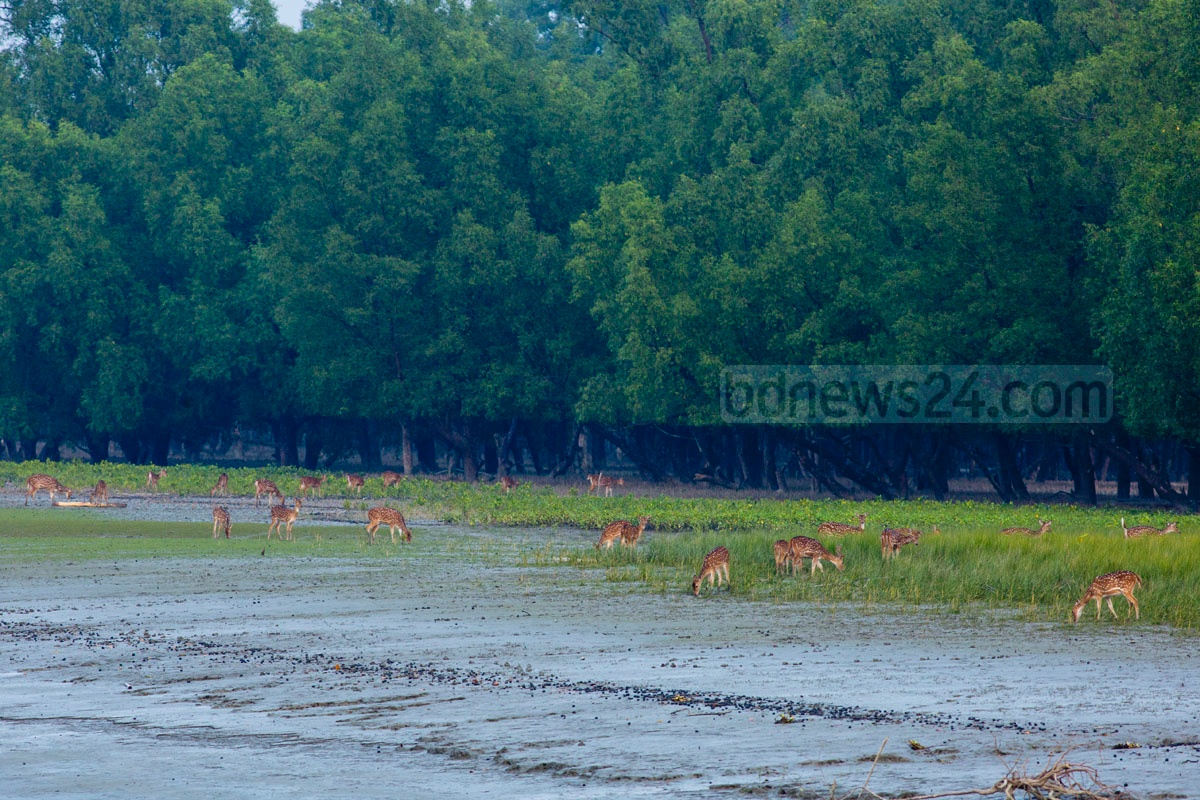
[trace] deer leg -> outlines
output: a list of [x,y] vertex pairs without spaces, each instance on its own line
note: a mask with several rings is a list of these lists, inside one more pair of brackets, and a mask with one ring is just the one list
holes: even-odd
[[1123,594],[1129,602],[1135,614],[1135,619],[1140,619],[1140,614],[1136,598],[1133,596],[1132,591],[1125,591]]
[[1115,619],[1119,618],[1115,611],[1112,600],[1112,596],[1109,596],[1106,600],[1110,612]]

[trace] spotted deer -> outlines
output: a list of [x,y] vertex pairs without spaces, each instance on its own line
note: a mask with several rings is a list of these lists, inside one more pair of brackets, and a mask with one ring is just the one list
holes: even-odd
[[299,479],[299,488],[302,496],[307,496],[308,491],[314,491],[319,497],[321,488],[328,478],[328,476],[315,477],[307,476],[301,476]]
[[219,476],[216,483],[210,491],[210,497],[212,497],[219,494],[228,495],[228,476],[226,473],[222,472]]
[[704,581],[708,580],[710,585],[714,590],[720,586],[723,578],[726,585],[730,583],[729,571],[730,563],[730,555],[728,549],[722,545],[712,550],[704,557],[699,574],[693,577],[692,589],[694,596],[699,596],[701,587]]
[[26,483],[25,505],[28,505],[30,498],[36,499],[36,494],[40,491],[45,491],[49,494],[50,502],[53,503],[56,494],[64,494],[69,501],[72,491],[50,475],[38,473],[27,478]]
[[857,517],[859,521],[859,525],[854,525],[836,522],[823,522],[818,525],[818,534],[825,535],[833,535],[837,536],[861,532],[865,531],[866,515],[861,513]]
[[1144,536],[1153,536],[1169,534],[1178,532],[1177,522],[1170,522],[1162,529],[1155,528],[1147,525],[1136,526],[1127,528],[1125,524],[1125,518],[1121,518],[1121,525],[1123,532],[1125,538],[1136,538]]
[[403,481],[404,476],[400,473],[393,471],[384,471],[381,476],[383,485],[386,488],[398,485]]
[[[894,529],[885,527],[881,535],[881,547],[884,560],[892,558],[903,547],[910,544],[919,544],[923,531],[907,528]],[[935,526],[934,532],[938,532]]]
[[1116,571],[1101,575],[1092,581],[1084,595],[1074,606],[1072,612],[1072,623],[1078,623],[1085,606],[1094,599],[1097,607],[1097,619],[1101,618],[1101,601],[1106,599],[1108,607],[1114,618],[1118,618],[1111,599],[1117,595],[1123,595],[1129,603],[1136,618],[1140,618],[1138,604],[1133,594],[1133,590],[1142,585],[1142,579],[1135,573],[1128,571]]
[[89,496],[89,503],[107,504],[109,500],[108,488],[107,484],[103,479],[99,479]]
[[353,490],[360,495],[365,483],[365,478],[360,475],[344,474],[348,485],[348,489]]
[[624,527],[621,533],[621,542],[622,546],[635,546],[642,535],[650,519],[647,515],[638,517],[638,526],[628,525]]
[[781,539],[774,542],[773,547],[773,551],[777,573],[783,572],[790,565],[790,541]]
[[230,538],[231,534],[231,518],[229,512],[223,506],[215,506],[212,511],[213,523],[213,538],[219,538],[219,531],[223,530],[226,538]]
[[588,495],[599,489],[604,489],[606,498],[612,496],[613,487],[626,485],[623,478],[614,478],[600,474],[587,476],[589,483]]
[[502,475],[499,480],[504,489],[506,494],[510,493],[512,489],[519,486],[519,481],[511,476]]
[[301,509],[302,501],[300,497],[293,498],[294,507],[290,508],[284,505],[281,497],[281,504],[270,507],[270,525],[268,531],[268,542],[273,531],[278,534],[281,541],[285,538],[283,529],[286,525],[286,539],[293,540],[293,526]]
[[272,496],[278,497],[282,504],[284,496],[273,481],[265,479],[256,479],[254,483],[256,507],[259,505],[259,499],[266,494],[269,502]]
[[610,523],[603,529],[596,545],[596,549],[609,549],[618,539],[623,546],[635,545],[649,520],[648,516],[641,516],[636,526],[626,520],[621,520]]
[[393,544],[396,544],[396,529],[402,530],[406,542],[411,541],[412,535],[401,512],[388,507],[374,507],[368,510],[368,519],[367,532],[372,545],[375,541],[375,533],[380,526],[385,525],[389,527]]
[[157,471],[153,470],[149,471],[147,477],[146,488],[152,491],[157,491],[159,482],[167,474],[167,470],[165,468]]
[[804,536],[796,536],[789,541],[790,557],[793,574],[798,570],[803,570],[805,557],[811,559],[811,574],[815,575],[815,571],[819,568],[823,571],[822,559],[828,561],[840,571],[844,571],[844,564],[841,546],[836,547],[836,555],[832,554],[818,541],[812,538]]
[[1049,532],[1051,525],[1051,521],[1038,518],[1039,528],[1035,530],[1025,527],[1011,527],[1002,529],[1000,533],[1004,535],[1023,535],[1033,537],[1037,537]]

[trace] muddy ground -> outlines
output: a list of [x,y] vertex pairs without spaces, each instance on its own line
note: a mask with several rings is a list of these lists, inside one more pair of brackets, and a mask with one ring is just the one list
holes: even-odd
[[[306,558],[273,544],[265,557],[16,564],[0,556],[0,797],[131,798],[448,798],[827,797],[857,794],[862,785],[886,797],[989,787],[1011,770],[1034,773],[1065,751],[1069,761],[1094,766],[1101,781],[1143,798],[1200,798],[1200,638],[1134,623],[1031,624],[986,611],[971,615],[753,603],[717,596],[649,595],[575,568],[495,566],[470,557],[470,542],[501,537],[519,551],[555,539],[591,543],[594,531],[496,530],[417,524],[415,542],[388,558]],[[131,517],[206,520],[208,501],[129,497]],[[330,502],[323,519],[336,536],[340,511]],[[237,505],[234,518],[257,519],[262,513]]]

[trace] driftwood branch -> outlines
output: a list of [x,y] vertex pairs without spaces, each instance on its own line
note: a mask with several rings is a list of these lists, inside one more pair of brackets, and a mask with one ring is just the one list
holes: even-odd
[[1064,754],[1038,774],[1031,776],[1021,774],[1015,769],[991,787],[917,796],[906,800],[935,800],[939,798],[970,796],[987,796],[999,794],[1010,800],[1019,792],[1034,800],[1114,800],[1123,794],[1118,790],[1099,781],[1096,769],[1090,766],[1070,763]]

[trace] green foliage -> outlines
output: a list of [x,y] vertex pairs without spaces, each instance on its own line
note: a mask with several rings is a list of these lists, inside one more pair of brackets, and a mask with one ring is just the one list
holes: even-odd
[[[797,501],[625,496],[601,498],[521,485],[506,495],[500,486],[412,478],[385,489],[378,475],[368,478],[361,499],[335,474],[322,490],[324,497],[341,497],[347,510],[359,512],[382,501],[403,508],[409,520],[432,519],[479,529],[435,546],[486,551],[491,562],[597,570],[629,592],[685,593],[705,553],[721,544],[731,550],[732,597],[771,603],[809,603],[860,608],[918,606],[954,613],[1018,612],[1024,619],[1067,623],[1069,610],[1095,576],[1121,568],[1138,572],[1146,583],[1137,593],[1142,609],[1141,624],[1163,624],[1185,630],[1200,629],[1200,611],[1180,598],[1194,597],[1200,572],[1195,523],[1160,512],[1142,514],[1069,506],[1014,506],[983,503]],[[265,522],[251,531],[235,523],[235,541],[213,550],[208,519],[188,523],[102,522],[102,517],[67,510],[19,509],[0,514],[0,541],[24,541],[20,556],[10,547],[4,558],[112,558],[157,555],[247,555],[264,544]],[[520,539],[520,526],[584,531],[596,535],[609,522],[649,515],[651,521],[637,548],[595,549],[591,535],[582,547],[552,538],[534,548],[497,544],[496,528],[504,529],[499,540]],[[776,574],[772,544],[799,534],[823,538],[827,548],[843,547],[844,572],[827,563],[812,576],[807,568],[796,576]],[[389,557],[403,552],[390,546],[368,548],[360,531],[312,526],[302,529],[290,554]],[[113,493],[145,491],[146,470],[133,465],[61,464],[55,475],[69,487],[85,491],[103,476]],[[158,489],[163,493],[206,496],[220,471],[215,467],[170,466]],[[249,496],[255,478],[270,477],[288,496],[298,493],[300,472],[288,469],[228,470],[230,493]],[[921,528],[926,536],[886,562],[880,553],[879,532],[884,526]],[[1129,525],[1180,522],[1180,534],[1125,540],[1119,524],[1122,515]],[[868,514],[867,532],[838,537],[819,537],[816,530],[820,521],[853,521],[859,512]],[[0,463],[0,479],[18,484],[45,465]],[[1038,518],[1052,520],[1052,530],[1038,538],[1000,535],[1000,529],[1016,526],[1035,528]],[[418,534],[415,546],[427,546]]]
[[295,431],[305,420],[417,422],[446,434],[514,418],[636,424],[714,425],[719,369],[735,363],[1088,363],[1102,355],[1116,369],[1121,416],[1133,434],[1198,440],[1196,333],[1198,53],[1193,1],[989,5],[959,0],[659,3],[595,0],[556,4],[317,2],[298,34],[281,28],[265,0],[195,0],[180,3],[44,1],[14,4],[0,15],[0,351],[0,430],[6,441],[83,442],[101,454],[115,437],[135,460],[164,459],[172,437],[193,444],[238,422]]

